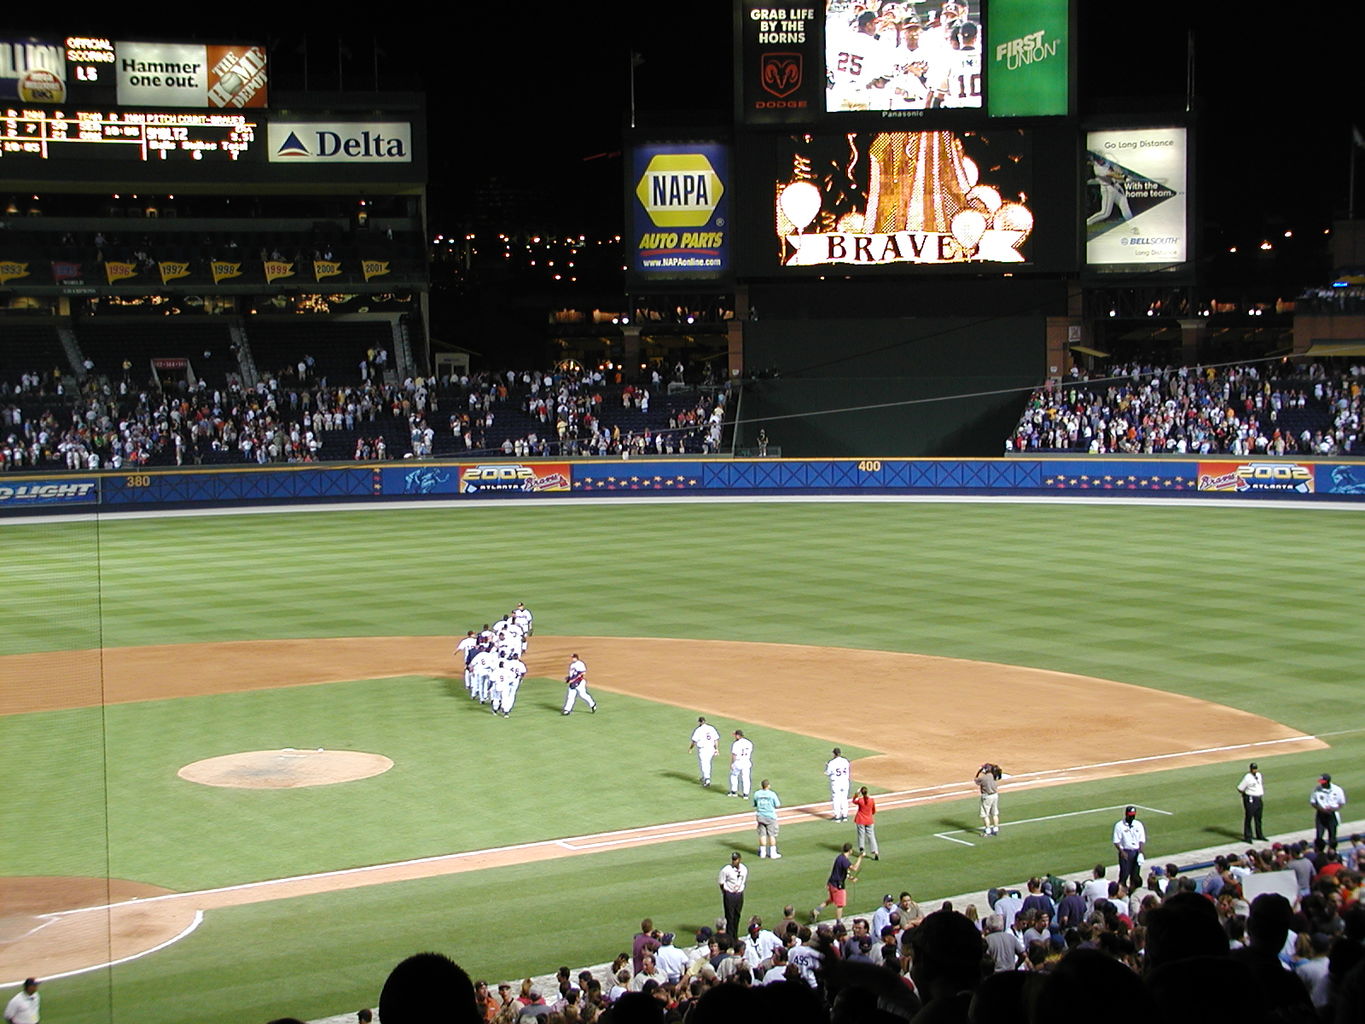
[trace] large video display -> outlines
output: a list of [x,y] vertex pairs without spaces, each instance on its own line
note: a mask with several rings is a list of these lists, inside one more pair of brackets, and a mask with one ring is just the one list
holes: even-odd
[[945,0],[932,4],[901,0],[829,0],[806,7],[780,7],[758,0],[738,0],[736,11],[738,54],[736,90],[739,120],[749,125],[889,124],[914,118],[929,126],[957,127],[981,123],[985,116],[1066,116],[1071,106],[1071,0]]
[[1187,140],[1185,128],[1128,128],[1087,132],[1081,175],[1085,186],[1085,254],[1087,265],[1109,269],[1175,267],[1189,260],[1188,244],[1189,236],[1187,202]]
[[876,110],[910,112],[937,109],[980,109],[983,101],[983,48],[985,36],[979,0],[950,0],[920,13],[918,5],[885,0],[874,5],[844,0],[829,0],[825,13],[825,52],[826,110],[832,112]]
[[995,131],[860,132],[824,135],[799,134],[788,136],[778,148],[772,186],[772,251],[777,266],[786,268],[995,265],[1002,269],[1030,263],[1034,216],[1031,199],[1033,171],[1029,136],[1020,130],[1006,129]]
[[117,41],[101,37],[21,37],[0,35],[0,102],[24,104],[84,104],[102,108],[117,105],[230,110],[267,107],[267,60],[264,46],[249,44],[160,43]]

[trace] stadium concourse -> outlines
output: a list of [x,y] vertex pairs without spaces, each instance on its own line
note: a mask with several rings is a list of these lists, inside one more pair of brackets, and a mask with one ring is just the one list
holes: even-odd
[[[489,984],[485,1020],[504,1024],[534,1016],[553,1024],[591,1024],[623,993],[643,991],[657,999],[656,1021],[683,1019],[698,999],[716,987],[803,983],[822,997],[806,1020],[846,1019],[847,1005],[868,999],[898,1019],[1040,1022],[1045,1015],[1027,1008],[1034,998],[1051,1007],[1045,1019],[1086,1020],[1097,1002],[1125,1000],[1136,1010],[1166,1013],[1175,1021],[1356,1021],[1365,1005],[1365,908],[1356,903],[1365,856],[1364,819],[1341,823],[1342,853],[1314,851],[1311,833],[1294,832],[1271,836],[1254,846],[1223,845],[1146,857],[1144,885],[1130,892],[1115,881],[1111,864],[1068,880],[1045,874],[982,891],[942,896],[888,892],[894,903],[845,911],[845,923],[857,934],[807,922],[805,908],[761,908],[762,928],[741,940],[737,956],[712,947],[723,918],[709,932],[670,936],[684,954],[681,980],[672,983],[659,958],[660,984],[642,977],[631,954],[650,953],[668,932],[667,921],[636,937],[621,936],[622,954],[612,963],[549,971]],[[917,944],[915,931],[942,910],[979,933],[973,1002],[921,1011],[927,974],[914,972],[914,956],[932,960],[935,949]],[[1301,890],[1288,918],[1270,921],[1277,897],[1259,906],[1243,897],[1247,876],[1277,872]],[[771,975],[768,931],[791,949],[804,948],[819,955],[778,956],[777,973]],[[1062,905],[1069,897],[1084,904],[1080,924],[1059,925],[1072,910]],[[356,1011],[318,1019],[310,1024],[355,1024]],[[714,995],[715,1005],[757,1012],[760,1002],[735,1004]],[[1254,970],[1273,970],[1274,986],[1253,979]],[[1242,986],[1236,994],[1219,989],[1211,979]],[[1081,990],[1084,1006],[1067,1006]],[[996,976],[1011,973],[1020,980],[1006,983]],[[1003,822],[1002,841],[1008,842],[1010,823]],[[1300,886],[1308,862],[1310,886]],[[930,984],[927,1003],[939,1002]],[[588,975],[590,996],[579,988]],[[1224,1012],[1204,1006],[1221,1001]],[[1277,941],[1266,946],[1267,930]]]

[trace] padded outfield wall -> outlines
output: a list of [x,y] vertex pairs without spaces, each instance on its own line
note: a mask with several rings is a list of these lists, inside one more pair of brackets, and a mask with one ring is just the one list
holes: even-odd
[[102,511],[234,505],[434,499],[520,499],[561,496],[666,495],[747,496],[813,494],[861,494],[1108,495],[1214,496],[1229,499],[1309,499],[1347,502],[1365,497],[1365,460],[1329,460],[1050,457],[1014,459],[671,459],[462,462],[450,461],[152,470],[0,477],[0,514],[88,510],[92,505]]

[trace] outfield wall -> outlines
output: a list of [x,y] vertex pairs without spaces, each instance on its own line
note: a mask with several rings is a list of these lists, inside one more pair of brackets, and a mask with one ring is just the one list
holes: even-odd
[[818,460],[766,459],[670,459],[465,462],[447,461],[224,468],[188,468],[71,474],[0,476],[0,513],[70,511],[94,507],[107,511],[236,505],[435,498],[480,500],[558,496],[666,495],[749,496],[807,494],[931,495],[935,494],[1220,496],[1230,500],[1283,498],[1352,501],[1365,499],[1365,461],[1321,460],[1061,458],[958,460],[876,459]]

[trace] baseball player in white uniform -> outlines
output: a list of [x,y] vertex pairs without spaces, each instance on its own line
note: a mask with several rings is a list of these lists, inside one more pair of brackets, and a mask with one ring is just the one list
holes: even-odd
[[833,810],[832,821],[846,821],[849,813],[849,794],[851,778],[851,764],[842,754],[840,748],[836,747],[832,751],[833,755],[825,767],[825,773],[829,780]]
[[508,717],[515,700],[515,694],[513,690],[514,674],[508,670],[505,660],[499,659],[491,673],[491,710],[495,715],[500,714],[504,717]]
[[464,681],[466,688],[472,695],[473,687],[473,675],[470,665],[477,648],[478,642],[474,631],[468,631],[467,636],[459,642],[453,655],[462,662]]
[[574,653],[571,658],[566,675],[566,682],[567,690],[562,715],[570,715],[576,699],[584,701],[588,706],[591,713],[595,713],[597,704],[588,691],[585,665],[580,659],[578,654]]
[[524,603],[519,602],[516,608],[511,614],[511,619],[523,632],[525,636],[529,637],[532,633],[533,619],[532,613],[525,607]]
[[742,730],[735,730],[731,751],[731,758],[728,796],[740,796],[747,799],[750,795],[752,763],[754,744],[744,736]]
[[707,722],[704,717],[699,717],[697,726],[692,733],[688,750],[696,750],[701,784],[705,787],[710,787],[712,775],[712,762],[717,753],[720,736],[717,730]]
[[514,704],[522,681],[527,671],[527,667],[517,654],[513,654],[505,660],[505,667],[510,677],[509,686],[511,703]]
[[493,675],[497,667],[498,660],[490,649],[483,649],[478,652],[471,661],[471,668],[473,675],[473,697],[481,703],[488,703],[492,698]]

